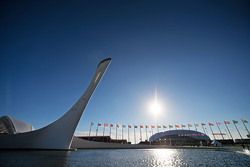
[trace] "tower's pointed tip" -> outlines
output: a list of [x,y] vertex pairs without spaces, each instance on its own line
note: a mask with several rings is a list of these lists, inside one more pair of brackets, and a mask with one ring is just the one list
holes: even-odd
[[106,58],[101,61],[100,62],[98,65],[98,66],[103,63],[107,61],[111,61],[112,60],[109,56],[109,58]]

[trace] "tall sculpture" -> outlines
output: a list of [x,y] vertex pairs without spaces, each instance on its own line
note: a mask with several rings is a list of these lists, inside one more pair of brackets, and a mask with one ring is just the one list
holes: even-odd
[[28,132],[13,134],[0,134],[0,149],[69,149],[73,138],[74,133],[82,114],[84,110],[87,105],[90,98],[101,79],[111,61],[111,57],[103,60],[98,64],[97,69],[94,76],[89,85],[89,86],[85,92],[75,104],[71,108],[68,112],[67,112],[60,118],[54,122],[40,129]]

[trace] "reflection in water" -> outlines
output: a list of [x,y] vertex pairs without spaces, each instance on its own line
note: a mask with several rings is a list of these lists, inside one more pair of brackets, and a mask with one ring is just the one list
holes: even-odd
[[211,166],[222,167],[249,166],[250,162],[250,156],[231,151],[218,151],[202,149],[112,149],[80,150],[75,151],[6,151],[0,150],[0,167],[20,167],[38,167],[43,166],[50,167],[76,167],[74,166],[81,167],[118,167],[161,167],[165,166],[176,167],[186,167],[193,166],[191,167]]
[[176,151],[178,150],[170,149],[153,149],[155,150],[151,150],[152,155],[153,159],[152,157],[152,163],[150,165],[155,167],[156,166],[174,166],[172,167],[179,166],[181,164],[181,160],[180,157],[179,152]]

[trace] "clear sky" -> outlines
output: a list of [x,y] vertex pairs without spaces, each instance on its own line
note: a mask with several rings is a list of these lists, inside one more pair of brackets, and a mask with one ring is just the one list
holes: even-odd
[[[55,120],[67,111],[85,90],[92,76],[99,61],[107,57],[112,57],[112,63],[99,86],[96,90],[78,126],[77,131],[88,131],[90,122],[134,124],[180,124],[210,122],[245,118],[250,121],[250,1],[237,0],[233,1],[177,1],[124,1],[101,1],[81,1],[69,2],[43,1],[39,2],[33,1],[18,2],[1,1],[0,9],[0,43],[0,115],[9,115],[30,123],[36,128],[42,127]],[[163,110],[159,117],[153,117],[149,110],[149,103],[153,101],[157,89],[158,99],[163,106]]]

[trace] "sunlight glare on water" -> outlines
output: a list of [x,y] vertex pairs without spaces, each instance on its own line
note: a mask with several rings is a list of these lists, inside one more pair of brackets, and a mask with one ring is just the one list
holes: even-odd
[[154,167],[165,166],[174,167],[179,166],[181,162],[179,154],[176,150],[170,149],[153,149],[155,150],[151,150],[152,156],[152,163],[150,165]]

